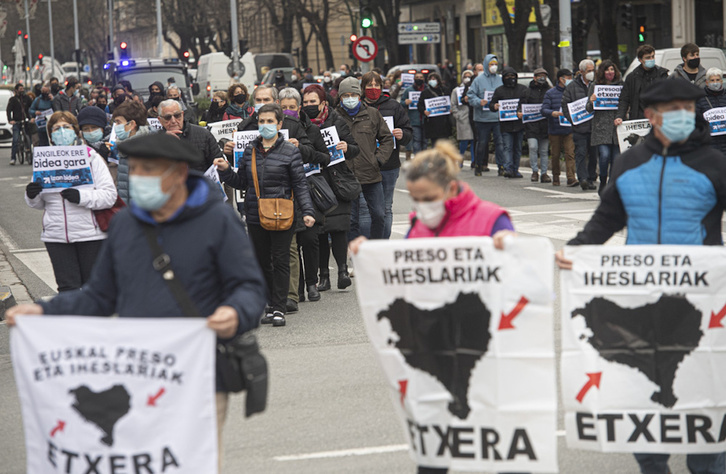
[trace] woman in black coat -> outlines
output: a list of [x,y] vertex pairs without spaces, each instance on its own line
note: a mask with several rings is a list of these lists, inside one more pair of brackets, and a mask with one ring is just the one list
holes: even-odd
[[279,131],[282,127],[283,115],[281,107],[276,104],[266,104],[258,111],[258,122],[261,134],[245,150],[236,174],[230,167],[226,159],[220,157],[214,161],[220,173],[221,180],[232,187],[246,191],[244,209],[249,235],[253,243],[258,261],[265,275],[269,293],[268,307],[261,323],[284,327],[287,296],[290,278],[290,248],[295,229],[293,224],[288,230],[272,231],[263,228],[260,221],[257,196],[252,171],[252,155],[255,154],[260,197],[291,199],[298,201],[305,225],[310,228],[315,223],[313,206],[303,168],[301,154],[297,147],[283,138]]
[[425,100],[440,97],[449,97],[444,89],[443,82],[440,76],[436,73],[430,73],[428,76],[428,82],[426,87],[422,92],[418,104],[418,111],[423,114],[424,122],[424,131],[426,139],[431,139],[432,147],[436,140],[449,138],[451,135],[450,111],[449,114],[430,117],[430,111],[426,110]]
[[[720,69],[714,68],[710,68],[706,73],[706,85],[705,89],[706,95],[697,101],[696,108],[696,119],[699,123],[704,120],[707,126],[709,121],[705,120],[704,113],[711,109],[716,108],[726,107],[726,93],[724,89],[723,77],[723,73]],[[726,155],[726,135],[711,136],[711,146],[720,151]]]
[[[332,250],[338,269],[338,278],[337,285],[338,289],[344,289],[351,285],[351,280],[347,270],[347,233],[350,229],[351,203],[338,199],[338,207],[325,217],[323,233],[319,234],[319,266],[320,276],[318,286],[318,291],[325,291],[331,288],[329,273],[329,259],[332,243]],[[331,127],[335,127],[340,141],[335,148],[343,151],[345,160],[351,160],[358,155],[359,149],[346,123],[330,106],[327,101],[325,92],[321,86],[317,85],[307,86],[304,92],[301,116],[305,115],[316,126],[322,131]],[[352,172],[344,161],[323,168],[323,174],[330,182],[335,173],[344,173],[352,176]]]

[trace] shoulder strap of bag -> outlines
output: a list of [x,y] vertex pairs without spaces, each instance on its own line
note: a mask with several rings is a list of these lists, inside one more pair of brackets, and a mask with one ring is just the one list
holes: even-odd
[[170,256],[166,254],[158,242],[158,231],[157,227],[149,224],[141,224],[153,255],[153,268],[161,274],[164,281],[171,292],[182,311],[184,316],[189,317],[199,317],[200,315],[197,309],[182,284],[177,278],[171,266]]
[[253,146],[252,152],[251,167],[252,167],[251,171],[252,173],[254,186],[255,188],[256,196],[259,200],[260,194],[258,178],[256,163],[256,151]]

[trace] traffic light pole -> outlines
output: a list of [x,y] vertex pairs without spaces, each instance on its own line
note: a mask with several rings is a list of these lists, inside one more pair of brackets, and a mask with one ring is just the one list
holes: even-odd
[[24,6],[26,26],[26,32],[28,36],[27,41],[27,53],[26,76],[26,83],[30,85],[31,81],[30,66],[30,61],[32,61],[31,39],[30,36],[29,13],[28,4],[28,0],[24,0]]
[[573,66],[572,39],[571,0],[559,0],[560,30],[560,37],[561,67],[572,70]]
[[161,0],[156,0],[156,9],[157,31],[157,56],[160,60],[163,56],[163,40],[162,19],[161,4]]
[[[53,29],[52,10],[52,4],[51,0],[47,0],[48,4],[49,27],[50,45],[51,67],[51,77],[55,77],[55,70],[54,47]],[[41,82],[43,79],[42,69],[40,72]]]
[[113,4],[113,0],[108,0],[109,12],[109,49],[110,57],[115,61],[115,44],[114,35]]
[[77,0],[73,0],[74,31],[74,58],[77,64],[78,81],[81,81],[82,75],[82,70],[80,49],[79,42],[78,16],[77,7]]
[[239,81],[239,73],[240,75],[239,66],[240,55],[239,44],[238,21],[238,12],[236,0],[230,0],[230,7],[231,31],[232,53],[232,59],[234,75]]

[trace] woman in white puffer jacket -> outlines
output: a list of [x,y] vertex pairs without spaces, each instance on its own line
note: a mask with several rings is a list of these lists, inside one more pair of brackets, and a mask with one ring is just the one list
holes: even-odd
[[[117,192],[106,163],[92,148],[84,146],[88,153],[93,184],[68,188],[54,188],[42,193],[41,181],[29,183],[26,189],[25,200],[30,207],[44,211],[41,239],[45,244],[52,264],[59,292],[78,289],[89,279],[92,268],[103,242],[107,236],[100,228],[93,211],[112,208],[117,198]],[[51,146],[73,146],[82,144],[77,119],[69,112],[58,111],[49,118],[47,125]]]

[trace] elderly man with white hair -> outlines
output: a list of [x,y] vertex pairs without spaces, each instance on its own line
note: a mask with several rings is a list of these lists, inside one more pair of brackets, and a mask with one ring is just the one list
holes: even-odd
[[[706,71],[706,80],[705,89],[706,95],[697,101],[696,108],[696,115],[697,121],[705,120],[708,124],[711,134],[711,146],[726,155],[726,135],[714,135],[718,130],[723,130],[724,122],[706,113],[708,110],[726,107],[726,94],[724,91],[723,70],[713,67]],[[709,122],[710,118],[713,123]]]
[[204,172],[213,164],[214,159],[223,157],[222,151],[214,137],[208,129],[184,121],[184,112],[179,101],[172,99],[167,99],[159,104],[158,109],[160,123],[166,133],[173,135],[199,150],[203,156],[203,161],[191,165],[191,168]]
[[582,108],[584,113],[590,84],[595,78],[595,66],[592,60],[584,59],[579,64],[580,73],[564,90],[561,103],[562,111],[572,126],[575,149],[575,157],[577,178],[583,191],[598,189],[594,183],[597,178],[597,158],[595,150],[591,145],[591,123],[592,115],[584,121],[574,124],[569,105],[585,99]]

